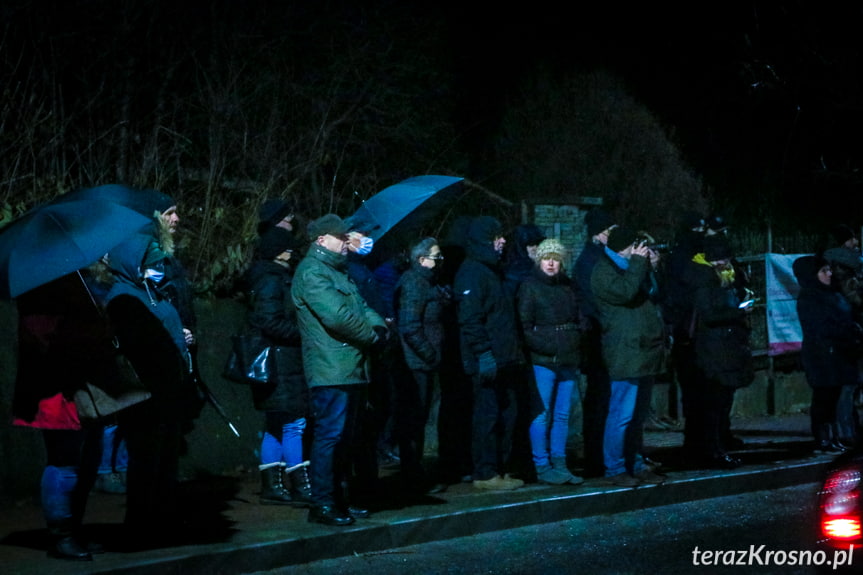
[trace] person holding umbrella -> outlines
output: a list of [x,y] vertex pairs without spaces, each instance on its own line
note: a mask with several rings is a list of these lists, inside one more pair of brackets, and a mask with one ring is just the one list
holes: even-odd
[[37,207],[6,226],[0,233],[0,297],[16,298],[19,322],[16,385],[12,409],[13,424],[42,430],[48,459],[41,481],[43,511],[51,538],[47,553],[60,559],[88,561],[97,548],[84,539],[82,520],[99,461],[102,425],[81,420],[73,400],[74,393],[89,384],[106,388],[119,378],[114,361],[115,353],[106,322],[91,301],[82,276],[75,272],[92,264],[107,252],[147,224],[148,220],[132,210],[103,201],[87,200]]

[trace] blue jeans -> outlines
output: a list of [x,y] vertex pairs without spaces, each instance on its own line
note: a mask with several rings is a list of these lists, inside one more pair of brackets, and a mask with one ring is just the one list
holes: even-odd
[[117,431],[118,425],[106,425],[103,431],[102,448],[102,456],[98,472],[100,475],[115,472],[125,472],[128,465],[128,454],[125,442]]
[[347,480],[350,466],[349,449],[353,439],[358,408],[366,393],[366,385],[355,384],[343,386],[318,386],[310,388],[310,398],[314,422],[313,437],[310,454],[310,468],[311,498],[313,506],[334,506],[338,503],[343,503],[342,483]]
[[100,458],[102,431],[101,427],[88,427],[81,430],[42,430],[47,460],[41,479],[41,500],[43,513],[50,530],[78,528],[83,517],[89,493],[95,480]]
[[287,414],[283,412],[266,412],[265,417],[266,423],[261,445],[260,460],[263,465],[280,462],[285,463],[287,467],[292,467],[303,462],[303,435],[306,425],[306,418],[299,418],[292,421],[287,419]]
[[566,367],[552,369],[534,364],[533,368],[537,390],[542,401],[544,409],[530,424],[529,431],[533,461],[537,470],[550,466],[550,459],[565,459],[570,413],[573,392],[578,395],[579,391],[575,384],[577,370]]
[[644,463],[640,453],[643,441],[643,428],[646,416],[649,410],[653,378],[645,377],[611,382],[611,395],[603,442],[603,452],[606,471],[606,476],[610,477],[627,472],[635,475],[644,469]]

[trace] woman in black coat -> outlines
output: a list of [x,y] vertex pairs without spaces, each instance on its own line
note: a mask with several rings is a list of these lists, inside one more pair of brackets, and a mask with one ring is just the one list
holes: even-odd
[[857,381],[857,361],[860,356],[861,340],[861,327],[854,321],[850,304],[832,285],[832,270],[826,260],[817,256],[804,256],[794,261],[793,270],[801,289],[797,301],[797,310],[803,334],[801,356],[808,383],[812,389],[812,399],[810,412],[812,433],[816,441],[816,449],[824,452],[835,453],[844,451],[844,446],[838,442],[835,432],[838,402],[844,385],[855,385]]
[[[279,227],[272,227],[261,235],[253,264],[249,271],[252,306],[248,319],[251,329],[260,333],[269,344],[275,347],[275,360],[270,379],[266,384],[251,387],[255,408],[265,413],[265,427],[260,451],[261,459],[260,467],[262,484],[260,499],[261,504],[281,504],[306,507],[309,503],[310,491],[307,470],[308,463],[303,456],[303,436],[306,425],[307,399],[307,388],[303,370],[300,333],[298,328],[295,309],[290,296],[292,277],[291,261],[298,245],[291,232]],[[284,485],[287,476],[289,486]]]
[[411,266],[401,277],[395,291],[399,333],[406,362],[411,374],[410,379],[398,381],[396,422],[399,439],[401,468],[407,490],[415,493],[425,491],[429,487],[421,461],[424,449],[425,430],[429,415],[434,381],[441,362],[444,328],[443,324],[445,307],[451,300],[451,294],[437,282],[443,258],[437,239],[425,238],[411,249]]
[[588,327],[582,320],[579,297],[574,284],[563,271],[564,247],[557,239],[545,239],[539,245],[536,252],[536,264],[530,277],[521,283],[517,296],[520,324],[533,368],[535,387],[542,404],[540,412],[531,422],[528,429],[533,461],[539,482],[551,484],[581,484],[583,479],[570,473],[566,463],[566,451],[571,405],[578,397],[578,367],[580,363],[581,332]]
[[751,303],[742,306],[735,287],[735,273],[731,263],[731,252],[725,239],[715,236],[705,239],[703,258],[700,253],[694,259],[689,271],[689,284],[693,290],[693,336],[696,368],[698,379],[692,394],[691,408],[687,415],[688,422],[686,444],[693,450],[699,462],[709,467],[732,468],[740,466],[740,461],[728,453],[731,447],[730,415],[736,389],[749,385],[755,377],[749,341],[750,331],[748,316]]

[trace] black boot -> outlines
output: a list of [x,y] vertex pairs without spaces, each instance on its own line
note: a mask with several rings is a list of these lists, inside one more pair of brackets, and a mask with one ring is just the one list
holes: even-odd
[[310,481],[307,469],[309,462],[307,461],[286,470],[286,474],[289,485],[289,490],[292,501],[293,507],[309,507],[311,504],[311,490]]
[[261,476],[261,491],[259,501],[261,504],[274,505],[291,505],[293,502],[291,495],[285,487],[283,483],[282,476],[283,464],[279,463],[275,463],[260,466]]
[[51,536],[51,540],[47,552],[50,557],[67,560],[76,561],[93,561],[92,555],[82,543],[75,537],[72,522],[68,521],[61,521],[56,523],[49,523],[48,529]]
[[839,454],[845,452],[846,448],[834,440],[833,425],[828,423],[819,425],[815,431],[816,437],[816,444],[815,451],[830,454]]

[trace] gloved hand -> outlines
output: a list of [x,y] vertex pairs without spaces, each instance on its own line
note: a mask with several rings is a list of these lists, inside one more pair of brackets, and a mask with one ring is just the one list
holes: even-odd
[[478,371],[480,378],[484,381],[491,381],[495,379],[497,375],[497,365],[493,353],[490,351],[486,351],[481,354],[478,359]]
[[375,325],[373,329],[376,335],[375,339],[370,346],[372,353],[380,353],[386,347],[389,337],[389,331],[385,327]]

